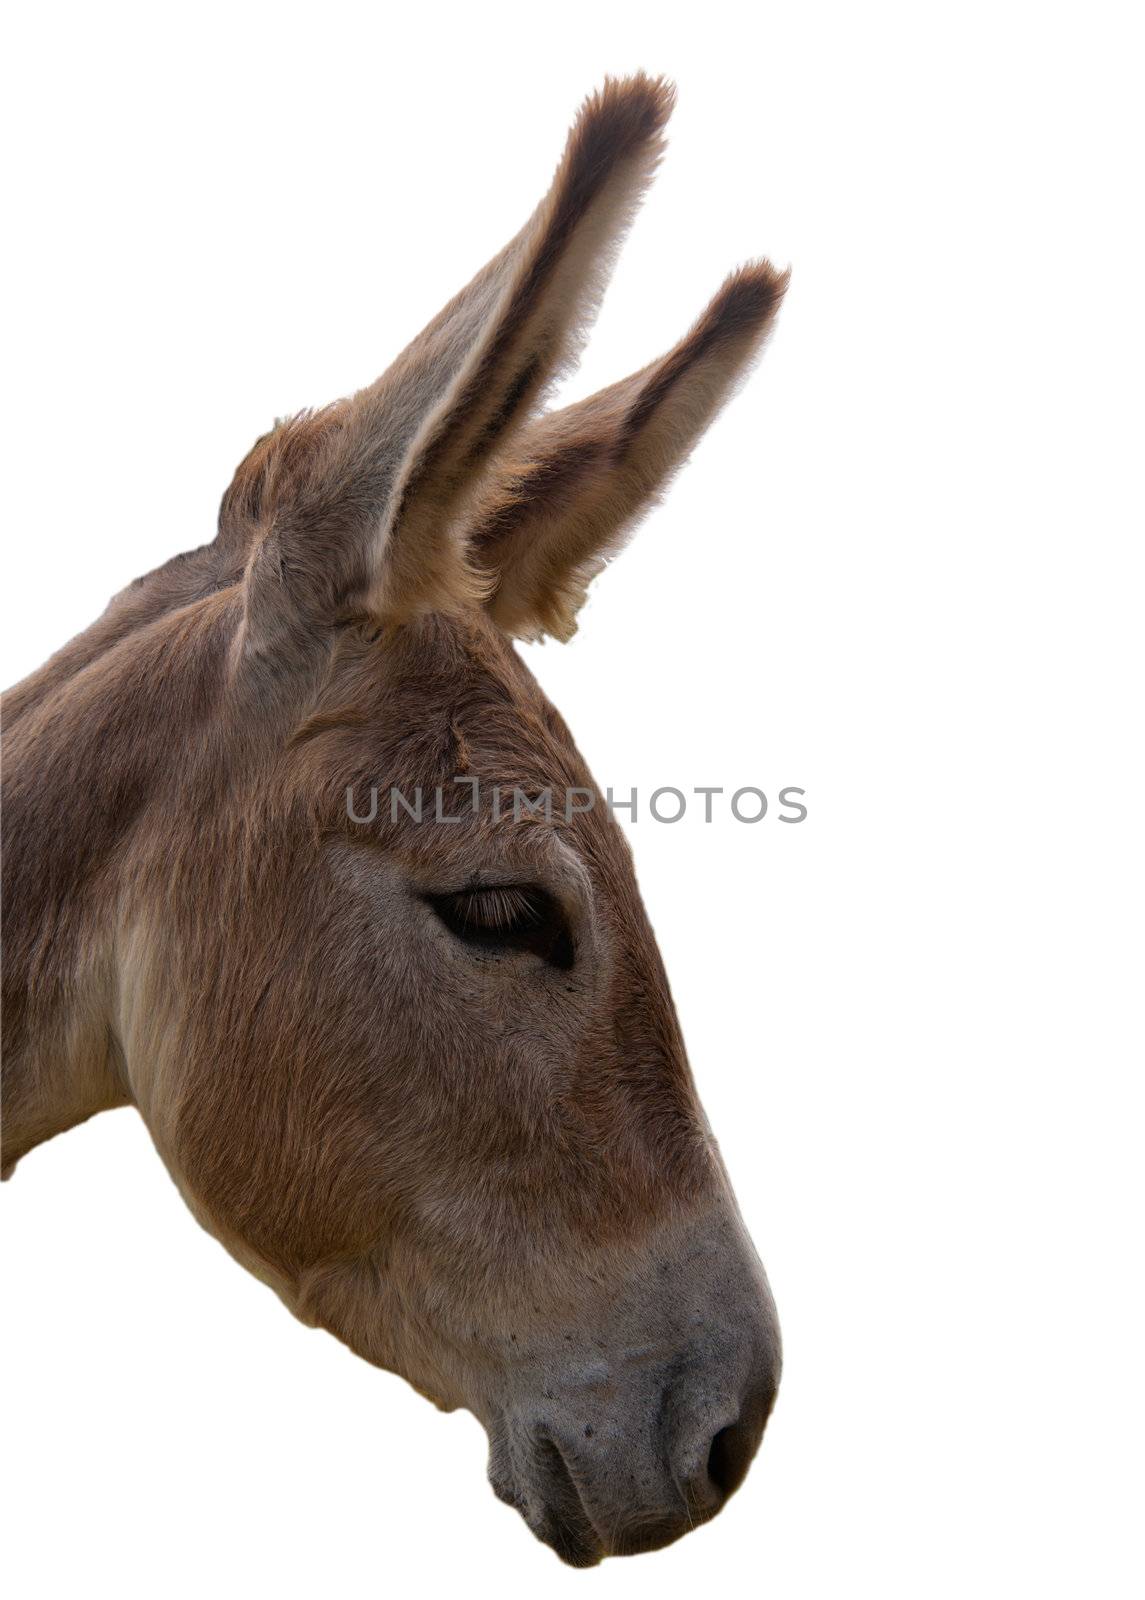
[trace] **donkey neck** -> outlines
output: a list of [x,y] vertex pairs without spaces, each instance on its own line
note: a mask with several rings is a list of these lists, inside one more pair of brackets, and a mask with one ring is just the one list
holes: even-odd
[[[5,959],[4,972],[3,1176],[29,1148],[104,1109],[130,1102],[115,1023],[118,981],[115,953],[118,905],[132,869],[132,845],[141,818],[174,782],[218,704],[237,607],[232,590],[179,604],[190,558],[184,557],[120,594],[98,621],[5,697],[4,844]],[[184,572],[179,584],[169,581],[172,567]]]

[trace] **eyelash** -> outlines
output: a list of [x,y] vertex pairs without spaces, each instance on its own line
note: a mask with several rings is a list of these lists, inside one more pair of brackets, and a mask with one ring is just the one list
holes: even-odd
[[514,949],[532,952],[554,967],[566,970],[574,964],[574,946],[564,915],[556,901],[545,890],[531,886],[501,885],[469,889],[449,894],[427,896],[427,901],[451,933],[466,944],[489,949]]

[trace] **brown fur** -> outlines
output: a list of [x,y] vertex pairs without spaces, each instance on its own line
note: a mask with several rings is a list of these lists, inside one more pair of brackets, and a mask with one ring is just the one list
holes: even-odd
[[[348,819],[346,789],[449,789],[458,774],[522,791],[595,787],[567,732],[506,637],[570,631],[588,579],[660,490],[761,344],[787,281],[762,262],[733,275],[682,344],[639,374],[564,412],[536,410],[574,354],[620,236],[658,159],[672,91],[643,77],[608,85],[584,107],[549,194],[523,229],[369,389],[324,411],[291,419],[255,444],[223,500],[215,543],[169,562],[116,597],[102,618],[5,699],[5,1176],[33,1145],[108,1106],[135,1103],[197,1217],[296,1310],[447,1404],[469,1404],[491,1427],[494,1483],[570,1561],[669,1538],[717,1508],[707,1444],[720,1425],[744,1471],[774,1392],[779,1350],[767,1296],[694,1092],[669,992],[620,831],[604,810],[516,822],[482,812],[445,827],[382,814],[369,830]],[[619,1366],[650,1339],[662,1355],[639,1367],[672,1392],[672,1476],[625,1534],[619,1459],[588,1471],[572,1507],[557,1468],[581,1450],[542,1406],[591,1325],[612,1338]],[[473,952],[441,924],[428,899],[481,881],[540,884],[564,917],[577,958],[566,969],[520,952]],[[693,1303],[713,1367],[703,1403],[672,1378],[690,1345],[679,1317]],[[632,1438],[647,1442],[636,1377],[630,1377]]]

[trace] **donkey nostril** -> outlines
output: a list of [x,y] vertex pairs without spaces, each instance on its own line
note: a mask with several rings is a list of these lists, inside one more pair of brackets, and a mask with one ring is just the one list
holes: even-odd
[[741,1431],[735,1424],[719,1430],[714,1437],[710,1447],[707,1466],[708,1478],[724,1499],[731,1495],[742,1481],[751,1458],[751,1452],[745,1445]]
[[709,1447],[707,1461],[707,1477],[709,1489],[717,1492],[721,1506],[742,1484],[760,1443],[775,1394],[774,1384],[748,1397],[737,1420],[714,1434]]

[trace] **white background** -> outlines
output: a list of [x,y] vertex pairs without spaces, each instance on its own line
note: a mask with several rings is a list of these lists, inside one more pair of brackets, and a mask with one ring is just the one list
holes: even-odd
[[519,224],[545,187],[578,100],[607,72],[645,66],[680,83],[668,161],[627,248],[574,393],[621,376],[674,341],[735,262],[761,252],[795,267],[791,291],[767,359],[593,597],[575,643],[527,652],[603,784],[805,786],[808,822],[637,824],[631,832],[699,1083],[779,1301],[788,1348],[784,1390],[755,1469],[723,1517],[671,1549],[583,1574],[566,1570],[485,1487],[483,1434],[298,1324],[192,1222],[132,1112],[101,1118],[30,1155],[4,1193],[4,1494],[9,1592],[23,1596],[526,1594],[877,1596],[1139,1596],[1141,1491],[1140,1064],[1140,476],[1143,264],[1139,231],[1140,59],[1125,6],[744,5],[428,6],[402,22],[385,5],[26,6],[10,32],[4,94],[9,164],[3,669],[11,683],[89,621],[124,581],[210,536],[231,468],[273,417],[361,386]]

